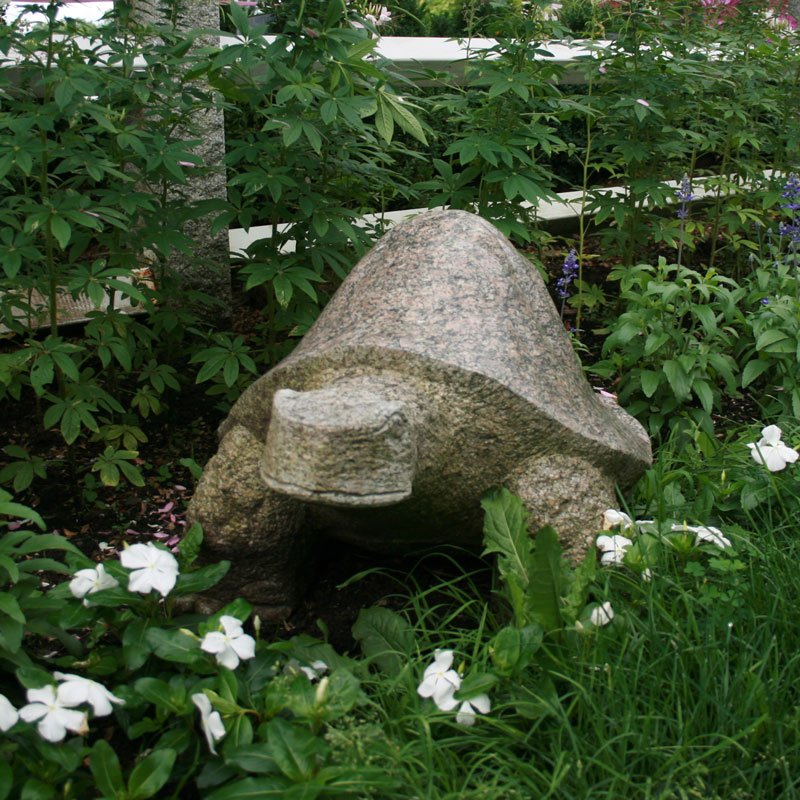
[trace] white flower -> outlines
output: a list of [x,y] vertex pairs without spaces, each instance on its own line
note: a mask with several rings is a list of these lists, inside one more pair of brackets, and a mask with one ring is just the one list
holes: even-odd
[[423,678],[417,690],[419,695],[426,698],[431,697],[440,710],[447,711],[454,709],[459,703],[454,697],[455,692],[460,688],[461,679],[457,672],[451,668],[454,654],[452,650],[436,650],[434,654],[434,662],[426,668]]
[[178,562],[172,554],[155,546],[151,541],[146,544],[135,544],[123,550],[120,556],[120,561],[123,567],[133,570],[129,576],[128,587],[129,591],[146,594],[155,588],[164,598],[174,587],[179,573]]
[[652,572],[650,568],[646,568],[641,574],[641,579],[645,582],[650,582],[652,579]]
[[249,635],[243,632],[242,624],[237,618],[224,614],[220,619],[221,631],[213,631],[206,634],[200,644],[202,650],[214,654],[218,663],[227,668],[233,670],[238,667],[240,660],[245,660],[255,657],[255,640]]
[[67,730],[82,735],[88,732],[87,713],[68,707],[71,705],[57,695],[56,690],[51,684],[39,689],[30,689],[26,692],[29,704],[22,707],[19,712],[19,716],[27,722],[39,721],[37,728],[41,736],[49,742],[59,742],[65,737]]
[[632,540],[622,535],[603,535],[598,537],[596,544],[597,548],[601,551],[601,563],[606,564],[621,564],[623,561],[625,550],[633,544]]
[[783,470],[787,464],[796,462],[798,458],[798,452],[781,442],[782,432],[778,426],[771,425],[761,429],[762,438],[756,443],[748,443],[752,457],[757,463],[766,466],[769,471],[774,472]]
[[483,714],[488,714],[491,709],[491,705],[490,698],[485,694],[480,694],[462,703],[456,716],[456,720],[457,724],[468,726],[474,725],[477,711]]
[[603,514],[603,521],[602,530],[611,530],[619,527],[623,531],[627,530],[633,527],[633,522],[629,515],[620,511],[612,509],[607,509]]
[[213,755],[217,755],[215,747],[215,743],[223,738],[226,733],[221,717],[218,711],[213,710],[209,698],[203,693],[198,693],[191,695],[192,701],[199,711],[201,716],[201,725],[208,744],[209,750]]
[[19,716],[18,712],[8,699],[4,695],[0,694],[0,731],[5,732],[15,725],[18,720]]
[[124,700],[115,696],[101,684],[97,682],[78,675],[53,672],[54,676],[58,681],[62,681],[57,690],[58,698],[67,706],[73,707],[85,703],[91,705],[95,716],[106,716],[112,713],[112,703],[124,704]]
[[695,534],[695,545],[705,542],[711,543],[722,549],[733,546],[731,541],[724,536],[721,530],[715,527],[707,526],[693,526],[685,524],[672,524],[670,530],[673,532],[689,532]]
[[606,625],[612,621],[614,617],[614,612],[610,601],[607,601],[593,609],[590,615],[590,620],[593,625],[598,627]]
[[73,577],[69,584],[69,589],[73,596],[79,599],[83,599],[84,605],[88,607],[92,605],[85,597],[89,595],[102,590],[116,587],[119,585],[117,580],[112,576],[106,573],[104,564],[98,564],[96,568],[90,568],[78,570]]
[[310,666],[300,666],[299,670],[312,682],[319,679],[328,669],[327,664],[320,660],[312,662]]

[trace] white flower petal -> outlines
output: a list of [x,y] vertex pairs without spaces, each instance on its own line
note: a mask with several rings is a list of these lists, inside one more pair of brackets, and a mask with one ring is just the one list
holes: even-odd
[[232,639],[231,646],[241,660],[247,660],[255,657],[255,649],[256,643],[254,638],[247,634],[242,634]]
[[630,516],[623,512],[613,509],[607,509],[603,515],[603,530],[611,530],[620,526],[622,530],[629,529],[633,524]]
[[220,617],[220,623],[226,635],[232,638],[242,634],[243,632],[242,622],[233,616],[225,615]]
[[775,445],[779,443],[782,437],[782,431],[777,425],[771,425],[761,429],[762,439],[759,444]]
[[55,705],[57,701],[55,686],[48,684],[43,687],[34,689],[27,689],[26,696],[29,703],[41,703],[47,706]]
[[46,740],[54,743],[62,741],[66,734],[66,728],[57,715],[48,712],[37,725],[37,729],[40,735]]
[[15,725],[19,718],[19,714],[17,710],[5,696],[0,693],[0,731],[5,732]]
[[190,696],[193,702],[200,712],[201,716],[201,725],[208,744],[209,749],[212,754],[216,755],[215,743],[220,740],[225,736],[226,732],[219,712],[213,710],[209,699],[204,693],[197,693]]
[[473,726],[475,723],[475,712],[468,701],[464,701],[461,706],[456,716],[456,722],[461,725],[468,726]]
[[592,610],[590,617],[592,624],[596,626],[603,626],[611,622],[614,617],[614,612],[610,602],[607,601]]
[[480,694],[470,699],[469,702],[473,708],[483,714],[488,714],[491,710],[491,702],[489,696],[486,694]]
[[204,651],[214,654],[222,652],[227,646],[227,639],[224,634],[218,631],[213,631],[206,634],[201,641],[200,648]]
[[216,659],[219,664],[231,670],[235,670],[239,664],[239,657],[232,647],[227,646],[224,650],[216,655]]
[[150,548],[148,545],[139,543],[124,548],[120,555],[120,563],[127,569],[134,569],[145,568],[149,566],[151,562]]

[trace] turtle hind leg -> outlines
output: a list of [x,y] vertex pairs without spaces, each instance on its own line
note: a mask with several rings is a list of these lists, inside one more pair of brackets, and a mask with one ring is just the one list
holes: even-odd
[[552,526],[558,533],[565,557],[573,564],[578,563],[593,545],[596,532],[601,529],[603,512],[616,505],[615,481],[607,473],[580,457],[551,455],[529,459],[505,481],[505,486],[519,496],[529,512],[529,528],[532,534],[545,525]]
[[304,532],[305,505],[297,500],[275,493],[266,486],[259,472],[263,446],[246,428],[237,425],[227,431],[215,456],[209,461],[189,507],[188,520],[202,524],[204,537],[201,559],[206,562],[224,559],[231,560],[231,569],[221,582],[196,599],[196,610],[206,613],[215,611],[236,597],[248,600],[263,619],[284,619],[301,598],[312,576],[310,565],[312,538]]

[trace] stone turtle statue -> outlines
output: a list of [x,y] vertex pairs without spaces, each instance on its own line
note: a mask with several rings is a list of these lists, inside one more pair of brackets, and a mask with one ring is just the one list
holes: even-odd
[[231,559],[233,566],[219,596],[241,595],[267,613],[282,614],[298,600],[309,577],[314,538],[324,534],[378,551],[394,551],[441,543],[479,545],[482,529],[481,495],[501,485],[518,494],[529,509],[532,530],[549,523],[558,531],[568,556],[578,558],[590,544],[605,509],[615,505],[615,483],[628,486],[651,464],[650,442],[642,426],[614,403],[597,396],[588,383],[538,271],[489,223],[464,211],[432,211],[396,226],[357,264],[295,351],[246,390],[221,426],[219,451],[209,462],[190,507],[189,518],[204,525],[206,557]]

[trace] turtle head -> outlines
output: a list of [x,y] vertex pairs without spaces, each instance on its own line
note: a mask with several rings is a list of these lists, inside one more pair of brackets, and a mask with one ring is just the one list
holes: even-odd
[[317,390],[299,392],[288,389],[277,390],[273,398],[272,411],[261,468],[262,477],[270,489],[297,499],[344,507],[373,507],[393,504],[410,497],[416,464],[416,450],[412,426],[405,403],[385,397],[362,384],[344,383]]

